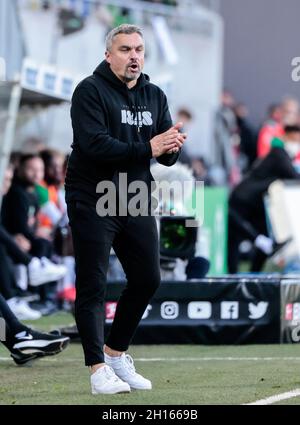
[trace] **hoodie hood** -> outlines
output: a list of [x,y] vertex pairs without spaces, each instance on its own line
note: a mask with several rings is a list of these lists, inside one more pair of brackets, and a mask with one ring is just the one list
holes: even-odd
[[[116,87],[127,91],[128,90],[127,85],[118,78],[113,72],[110,67],[109,63],[105,60],[103,60],[98,66],[95,70],[93,74],[101,76],[103,78],[108,81],[111,85]],[[139,89],[145,86],[149,83],[150,79],[148,75],[143,73],[142,72],[137,81],[137,84],[130,90],[134,90]]]

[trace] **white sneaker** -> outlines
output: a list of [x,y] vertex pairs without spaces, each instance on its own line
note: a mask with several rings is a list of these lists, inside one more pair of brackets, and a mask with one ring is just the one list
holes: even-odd
[[273,240],[270,238],[262,234],[261,234],[257,236],[254,242],[254,245],[267,255],[269,255],[272,253],[273,249]]
[[18,319],[19,320],[36,320],[40,318],[42,316],[40,312],[31,308],[28,303],[24,300],[15,297],[8,300],[7,299],[7,303],[9,307],[14,314]]
[[55,264],[45,257],[42,257],[41,259],[34,257],[31,261],[28,266],[29,280],[31,286],[38,286],[49,282],[56,281],[64,277],[67,272],[67,268],[63,265],[59,265]]
[[130,385],[131,389],[148,390],[152,390],[152,385],[151,381],[145,378],[136,372],[133,361],[132,357],[128,354],[123,353],[120,357],[111,357],[104,353],[105,358],[105,362],[112,368],[117,376],[121,379],[126,382]]
[[125,382],[118,378],[112,369],[108,365],[104,365],[106,366],[101,367],[94,372],[91,376],[91,386],[93,395],[100,394],[112,394],[130,392],[130,386]]

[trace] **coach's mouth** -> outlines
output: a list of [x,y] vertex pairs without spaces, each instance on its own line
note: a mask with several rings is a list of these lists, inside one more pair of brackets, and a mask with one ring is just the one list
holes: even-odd
[[139,71],[139,65],[137,64],[133,64],[129,65],[128,69],[132,72],[134,73]]

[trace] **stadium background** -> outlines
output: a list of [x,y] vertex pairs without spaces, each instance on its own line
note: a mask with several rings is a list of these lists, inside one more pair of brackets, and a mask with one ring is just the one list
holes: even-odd
[[[198,234],[198,252],[211,263],[207,277],[191,282],[172,273],[156,296],[137,333],[133,351],[147,374],[154,370],[158,392],[152,396],[136,395],[128,401],[122,395],[116,403],[243,404],[299,387],[297,345],[289,344],[299,342],[297,332],[300,297],[298,275],[300,268],[297,221],[290,230],[294,238],[293,258],[288,252],[268,261],[262,274],[248,274],[249,250],[242,251],[243,259],[239,276],[227,276],[227,229],[228,195],[244,174],[248,166],[239,147],[239,132],[223,132],[221,144],[216,135],[217,116],[221,109],[224,90],[231,92],[236,103],[241,102],[249,109],[248,121],[256,132],[263,126],[268,105],[281,102],[286,95],[299,100],[298,83],[292,80],[292,60],[299,55],[297,15],[300,7],[296,0],[288,0],[286,8],[279,0],[252,1],[224,0],[196,0],[156,2],[132,1],[124,6],[121,1],[83,1],[1,0],[0,7],[0,182],[11,151],[28,152],[38,148],[39,144],[69,154],[72,135],[69,116],[69,101],[72,87],[84,76],[91,73],[103,56],[105,34],[110,27],[124,21],[140,24],[145,30],[146,45],[148,50],[145,71],[167,94],[174,119],[182,107],[192,114],[186,153],[190,158],[203,159],[206,170],[200,177],[207,180],[204,195],[204,222]],[[0,404],[43,404],[42,392],[52,393],[48,403],[93,403],[90,397],[82,398],[84,368],[79,368],[82,350],[75,341],[71,348],[56,359],[42,360],[29,371],[25,369],[17,372],[2,348],[0,364],[3,380],[3,388],[0,393]],[[53,311],[31,325],[47,330],[72,324],[72,297],[59,300]],[[107,327],[110,322],[122,284],[119,279],[111,278],[107,303]],[[78,389],[74,396],[70,396],[68,388],[59,377],[63,368],[67,377],[76,365]],[[199,370],[184,397],[176,389],[195,369]],[[291,201],[286,197],[272,215],[280,215],[281,209],[290,209]],[[72,11],[71,21],[64,21],[61,8]],[[174,364],[178,362],[184,364],[178,377]],[[53,85],[44,76],[50,76],[60,82]],[[297,209],[299,201],[293,199],[293,208]],[[33,391],[27,391],[27,382],[32,384]],[[39,78],[30,80],[33,70]],[[68,81],[67,87],[60,84],[63,79]],[[298,403],[297,397],[287,402]]]

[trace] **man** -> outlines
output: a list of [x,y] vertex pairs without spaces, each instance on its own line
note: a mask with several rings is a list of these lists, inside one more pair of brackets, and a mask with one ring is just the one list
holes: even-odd
[[[107,36],[105,59],[90,77],[86,78],[77,86],[72,99],[71,116],[74,135],[73,150],[69,159],[66,180],[66,198],[73,239],[76,265],[76,289],[75,316],[85,355],[85,364],[90,367],[92,394],[128,392],[132,389],[151,389],[151,382],[136,373],[131,357],[125,353],[146,308],[160,282],[158,239],[155,218],[151,215],[134,217],[129,215],[101,216],[96,213],[96,204],[99,196],[96,192],[97,184],[102,181],[118,182],[119,173],[126,173],[128,183],[138,180],[145,182],[149,188],[153,178],[149,170],[151,158],[156,158],[161,163],[168,166],[175,164],[186,135],[179,133],[180,122],[173,127],[165,94],[156,86],[149,82],[149,77],[142,73],[144,62],[144,45],[143,34],[138,26],[124,24],[112,30]],[[119,300],[109,336],[103,348],[104,303],[106,276],[111,248],[112,246],[124,269],[128,282]]]
[[[21,234],[11,235],[4,227],[1,222],[1,213],[0,215],[0,292],[7,301],[10,308],[18,319],[23,320],[34,320],[40,318],[41,314],[37,311],[31,308],[27,301],[22,298],[22,294],[19,288],[17,288],[12,262],[27,268],[29,284],[32,288],[60,278],[62,275],[61,267],[54,264],[49,261],[45,261],[36,257],[32,257],[29,253],[30,247],[30,242]],[[0,195],[5,196],[10,189],[13,176],[13,168],[10,163],[5,172],[2,188]]]
[[271,148],[271,143],[274,137],[282,137],[284,133],[283,126],[283,113],[281,104],[274,104],[269,106],[268,111],[268,118],[264,123],[258,134],[257,149],[257,156],[261,158],[266,156],[269,152]]
[[284,133],[284,126],[291,126],[299,124],[299,110],[300,106],[298,100],[294,98],[290,97],[285,97],[282,102],[278,105],[272,105],[269,110],[269,118],[264,124],[259,133],[257,146],[258,152],[258,157],[263,157],[267,155],[270,150],[272,141],[274,137],[282,137]]
[[229,200],[228,251],[228,267],[230,273],[236,273],[238,268],[239,256],[239,246],[242,240],[247,239],[253,242],[255,249],[254,257],[252,260],[251,271],[256,272],[260,271],[267,257],[273,254],[278,247],[268,236],[264,203],[264,196],[272,182],[278,179],[300,179],[300,174],[298,174],[292,162],[300,151],[300,126],[286,126],[284,129],[284,136],[280,139],[275,137],[271,144],[271,149],[267,156],[257,161],[249,172],[242,181],[232,192]]
[[[193,116],[191,112],[187,109],[183,107],[177,111],[176,116],[176,121],[178,122],[182,122],[182,126],[180,130],[181,133],[187,132],[191,128],[193,121]],[[189,141],[189,146],[185,145],[181,151],[179,160],[180,162],[185,164],[190,165],[191,159],[191,155],[195,150],[199,152],[199,146],[194,146],[191,149],[191,138]],[[197,145],[197,140],[196,143]]]
[[38,200],[36,192],[36,184],[40,182],[44,177],[44,164],[41,158],[37,153],[20,155],[19,164],[11,188],[3,200],[2,209],[3,225],[10,234],[15,235],[21,235],[26,238],[30,245],[29,250],[30,255],[40,258],[43,262],[48,267],[53,269],[53,280],[37,289],[41,300],[30,305],[36,310],[39,310],[42,315],[47,315],[57,311],[56,300],[56,281],[65,276],[67,271],[65,266],[61,265],[54,265],[50,260],[53,253],[53,243],[38,232],[38,225],[37,216],[39,209]]
[[39,199],[40,208],[38,217],[39,225],[44,228],[47,229],[52,236],[58,224],[63,218],[66,213],[65,197],[62,188],[65,176],[64,177],[65,158],[64,154],[58,151],[48,149],[42,151],[40,154],[45,166],[45,174],[44,181],[42,182],[36,187]]
[[235,100],[231,92],[226,89],[224,89],[221,96],[221,104],[216,114],[215,130],[217,154],[217,163],[225,172],[225,178],[230,185],[235,185],[239,178],[239,170],[237,162],[236,141],[238,130],[236,119],[233,109],[235,104]]
[[246,105],[242,103],[238,103],[234,108],[240,140],[240,152],[244,161],[244,164],[242,168],[243,173],[249,170],[253,163],[257,157],[257,136],[258,136],[256,131],[248,119],[249,115],[248,109]]

